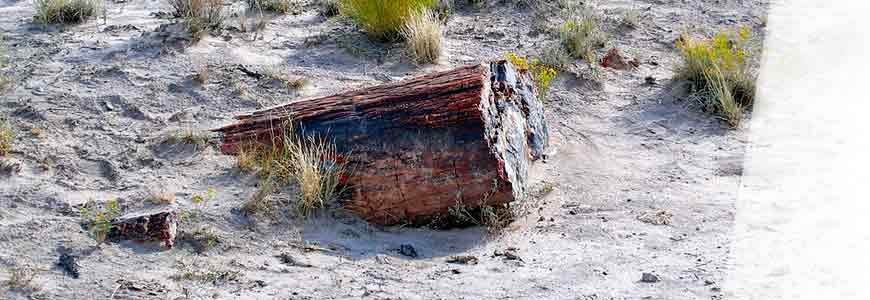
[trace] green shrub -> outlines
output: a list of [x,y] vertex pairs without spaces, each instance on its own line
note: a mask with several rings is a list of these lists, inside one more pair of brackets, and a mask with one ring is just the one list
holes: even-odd
[[584,15],[578,19],[566,21],[561,31],[561,40],[569,55],[575,58],[583,59],[590,64],[594,62],[594,50],[602,48],[606,45],[608,37],[605,33],[600,30],[597,20],[593,16]]
[[399,33],[406,19],[415,11],[425,8],[431,8],[436,4],[436,0],[341,0],[340,7],[341,13],[352,17],[370,36],[380,39],[394,39],[399,37]]
[[733,126],[738,125],[743,108],[752,104],[754,98],[755,80],[756,76],[751,66],[753,52],[750,47],[750,30],[745,27],[735,30],[725,30],[718,32],[712,39],[694,39],[685,35],[677,42],[677,46],[683,59],[683,63],[675,70],[675,79],[691,81],[693,90],[703,95],[702,99],[705,105]]
[[36,13],[34,17],[37,21],[47,24],[54,23],[63,23],[65,24],[80,23],[88,19],[96,14],[100,4],[95,0],[34,0],[34,9]]

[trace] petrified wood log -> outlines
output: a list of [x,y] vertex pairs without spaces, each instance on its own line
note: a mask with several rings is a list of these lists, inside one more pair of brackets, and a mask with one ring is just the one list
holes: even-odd
[[468,207],[509,202],[524,196],[527,183],[528,170],[532,162],[541,157],[548,144],[548,131],[535,87],[526,71],[518,71],[509,62],[501,61],[462,67],[398,82],[381,85],[320,98],[299,101],[238,116],[238,123],[214,130],[223,133],[222,152],[235,154],[243,142],[256,141],[270,146],[275,136],[281,136],[281,125],[286,120],[292,121],[294,130],[299,134],[323,136],[333,141],[341,153],[349,153],[351,199],[344,203],[345,207],[355,211],[368,221],[384,224],[408,221],[414,223],[425,222],[460,202]]
[[167,248],[172,248],[177,231],[178,213],[170,208],[163,208],[161,209],[131,213],[112,220],[110,229],[108,233],[107,238],[114,241],[122,240],[151,241],[162,241]]

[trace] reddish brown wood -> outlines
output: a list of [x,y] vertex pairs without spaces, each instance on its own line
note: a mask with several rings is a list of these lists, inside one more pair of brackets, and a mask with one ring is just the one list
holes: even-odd
[[459,203],[473,207],[485,202],[491,204],[508,202],[522,197],[525,192],[526,179],[531,162],[541,157],[547,144],[548,133],[543,118],[543,109],[531,80],[527,73],[518,73],[508,62],[501,61],[462,67],[394,83],[376,86],[325,97],[295,102],[238,116],[238,122],[215,130],[223,134],[222,152],[234,154],[243,141],[258,141],[267,145],[280,134],[284,120],[291,120],[298,134],[325,136],[334,141],[339,151],[352,154],[348,159],[352,172],[349,181],[353,194],[344,204],[369,221],[384,224],[408,221],[424,222]]
[[112,240],[162,241],[167,248],[172,248],[177,231],[177,227],[178,217],[177,212],[169,208],[164,208],[160,209],[131,213],[115,219],[111,223],[112,225],[107,237]]

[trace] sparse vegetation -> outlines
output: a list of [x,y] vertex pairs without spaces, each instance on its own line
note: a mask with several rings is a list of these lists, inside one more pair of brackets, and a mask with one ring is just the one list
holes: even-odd
[[631,28],[635,28],[639,27],[641,21],[642,21],[643,17],[642,13],[638,10],[634,9],[630,9],[623,12],[622,18],[620,23],[624,26]]
[[283,153],[282,158],[300,189],[300,198],[297,204],[297,210],[301,216],[307,216],[316,209],[325,207],[329,203],[337,199],[344,191],[341,184],[341,177],[347,173],[346,162],[342,160],[333,144],[325,139],[311,136],[304,138],[296,137],[288,133],[283,138]]
[[98,246],[105,242],[112,227],[112,220],[116,217],[120,215],[120,207],[117,199],[110,199],[101,205],[99,205],[92,199],[91,199],[80,207],[79,208],[79,213],[83,223],[87,228],[92,237],[98,242]]
[[405,40],[407,52],[419,63],[433,63],[437,61],[441,54],[442,28],[437,16],[431,10],[425,9],[421,9],[413,12],[409,15],[400,32],[402,36]]
[[570,58],[563,48],[555,47],[551,47],[544,50],[540,57],[541,63],[557,70],[564,70],[571,62]]
[[208,30],[219,29],[223,22],[225,17],[223,13],[223,0],[169,0],[169,3],[173,10],[173,15],[177,17],[185,19],[187,23],[194,40],[198,41]]
[[595,60],[594,50],[605,47],[608,39],[607,35],[601,30],[598,24],[598,20],[589,13],[585,13],[576,19],[567,21],[564,25],[561,32],[561,41],[568,53],[571,57],[582,59],[590,64],[594,64]]
[[38,274],[38,270],[28,265],[23,265],[8,269],[9,279],[3,283],[9,290],[14,290],[28,292],[34,292],[40,289],[35,280]]
[[753,51],[750,46],[750,30],[746,27],[734,30],[723,30],[710,39],[695,39],[683,34],[676,46],[680,51],[684,63],[677,68],[675,78],[690,81],[701,102],[707,109],[716,113],[732,126],[738,126],[740,122],[744,108],[752,104],[754,98],[755,80],[756,76],[751,67]]
[[175,193],[169,192],[165,190],[159,190],[153,189],[148,192],[148,199],[151,203],[161,205],[166,204],[170,204],[175,203],[176,197]]
[[431,8],[436,4],[436,0],[340,0],[340,9],[342,14],[352,17],[371,37],[388,40],[398,38],[400,32],[406,18],[410,16],[413,12],[426,8]]
[[208,81],[209,77],[209,69],[207,64],[202,64],[198,69],[198,71],[194,77],[194,80],[201,85],[205,85]]
[[34,0],[33,5],[36,13],[34,19],[45,24],[69,24],[80,23],[85,21],[97,13],[99,6],[99,2],[95,0]]
[[15,136],[13,131],[7,120],[3,119],[4,120],[0,120],[0,156],[6,156],[10,154],[13,148],[13,144]]
[[257,9],[261,11],[268,11],[285,14],[290,13],[299,14],[300,4],[295,0],[247,0],[248,6],[253,9]]
[[[0,43],[0,95],[4,92],[11,82],[11,80],[5,76],[3,75],[2,71],[5,66],[6,61],[5,52],[6,51],[4,45]],[[0,41],[1,43],[2,41],[3,36],[1,34],[0,36]]]
[[260,186],[256,193],[243,204],[242,210],[246,216],[262,216],[273,217],[275,214],[275,208],[276,204],[271,200],[271,196],[275,189],[273,178],[266,178],[261,181]]
[[509,204],[483,205],[470,210],[464,203],[459,203],[448,209],[448,214],[450,226],[462,226],[466,224],[485,227],[487,231],[493,234],[498,233],[506,228],[514,221],[517,216]]
[[204,283],[219,284],[217,283],[236,281],[242,278],[242,274],[238,271],[225,269],[210,265],[205,267],[199,266],[182,261],[179,261],[176,266],[179,272],[176,274],[170,276],[170,279],[179,281],[183,280],[192,281],[196,281]]
[[542,64],[541,60],[528,58],[523,56],[519,56],[514,53],[507,53],[505,58],[509,61],[519,70],[528,72],[535,83],[539,98],[540,101],[544,102],[550,86],[551,81],[557,76],[556,69],[543,63]]
[[182,144],[195,145],[199,147],[203,147],[209,144],[210,138],[207,133],[197,133],[192,130],[186,130],[182,131],[179,131],[169,135],[164,142],[171,144]]
[[325,16],[329,17],[337,15],[340,13],[340,0],[320,0],[320,4],[322,8],[322,14]]
[[204,228],[200,228],[192,232],[183,232],[179,237],[180,240],[192,246],[195,252],[201,254],[208,252],[220,244],[220,237],[210,229]]
[[261,147],[253,145],[241,147],[236,165],[241,169],[251,171],[258,168],[261,177],[265,180],[260,191],[249,200],[243,208],[247,212],[263,211],[261,205],[273,189],[271,180],[277,180],[297,184],[300,191],[299,199],[296,204],[296,209],[300,216],[307,216],[315,210],[326,206],[344,193],[342,179],[348,172],[345,159],[337,151],[334,145],[325,139],[312,136],[298,137],[291,128],[286,130],[283,135],[274,139],[272,147]]
[[308,80],[304,77],[291,75],[281,71],[278,66],[269,66],[264,68],[264,72],[267,78],[272,80],[287,88],[298,90],[303,88],[308,84]]

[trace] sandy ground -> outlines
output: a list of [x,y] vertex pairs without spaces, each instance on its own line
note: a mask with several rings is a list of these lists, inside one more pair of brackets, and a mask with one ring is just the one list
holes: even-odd
[[[683,84],[669,80],[679,59],[672,45],[684,27],[703,33],[744,24],[761,34],[767,5],[763,0],[729,1],[671,0],[585,2],[602,17],[612,45],[641,59],[642,65],[634,71],[604,70],[598,83],[592,81],[580,60],[556,79],[546,107],[552,146],[548,160],[536,165],[533,176],[538,185],[556,187],[548,196],[526,200],[532,212],[495,236],[477,228],[440,231],[422,228],[376,227],[334,210],[306,221],[290,215],[253,222],[241,216],[238,207],[256,191],[257,179],[234,170],[233,159],[212,148],[161,144],[166,135],[182,130],[202,131],[227,124],[235,114],[307,96],[322,95],[499,57],[507,51],[533,55],[558,44],[556,36],[534,33],[535,14],[531,10],[493,3],[480,10],[460,5],[446,26],[444,58],[438,65],[416,66],[402,54],[401,46],[370,42],[343,18],[324,18],[309,4],[300,15],[272,16],[259,39],[232,29],[180,49],[157,42],[151,31],[173,21],[150,14],[170,10],[166,2],[149,0],[107,4],[107,17],[67,28],[46,28],[33,22],[31,2],[0,0],[0,24],[10,66],[3,70],[15,82],[2,96],[1,112],[18,133],[12,158],[22,163],[21,173],[0,180],[0,268],[9,269],[26,264],[38,268],[37,292],[4,291],[9,299],[444,299],[721,299],[735,212],[735,201],[745,146],[744,129],[731,130],[687,101]],[[142,207],[150,189],[175,192],[179,208],[201,216],[182,225],[182,232],[206,227],[220,237],[216,248],[199,254],[183,242],[171,250],[132,243],[108,244],[93,250],[95,242],[81,227],[76,206],[92,198],[100,202],[117,197],[126,211]],[[310,83],[299,92],[256,80],[239,71],[239,65],[260,71],[269,69],[307,78]],[[61,247],[78,254],[82,275],[75,280],[55,266]],[[638,30],[619,26],[623,10],[640,8],[644,16]],[[224,275],[210,282],[171,278],[193,271]],[[448,256],[473,255],[480,260],[475,266],[446,263]],[[672,216],[668,225],[656,225],[640,220],[662,211]],[[201,65],[209,65],[209,82],[202,87],[192,79]],[[215,198],[194,206],[191,197],[213,187]],[[412,244],[420,256],[407,258],[397,251],[401,244]],[[644,272],[658,275],[659,283],[640,282]],[[290,254],[300,264],[284,264],[276,255]],[[493,255],[511,248],[520,260]],[[299,249],[302,244],[318,245],[330,251]],[[558,26],[559,15],[546,15],[552,26]],[[227,10],[240,10],[244,3],[233,1]],[[230,17],[226,27],[238,27],[238,17]],[[0,272],[0,282],[10,277]]]

